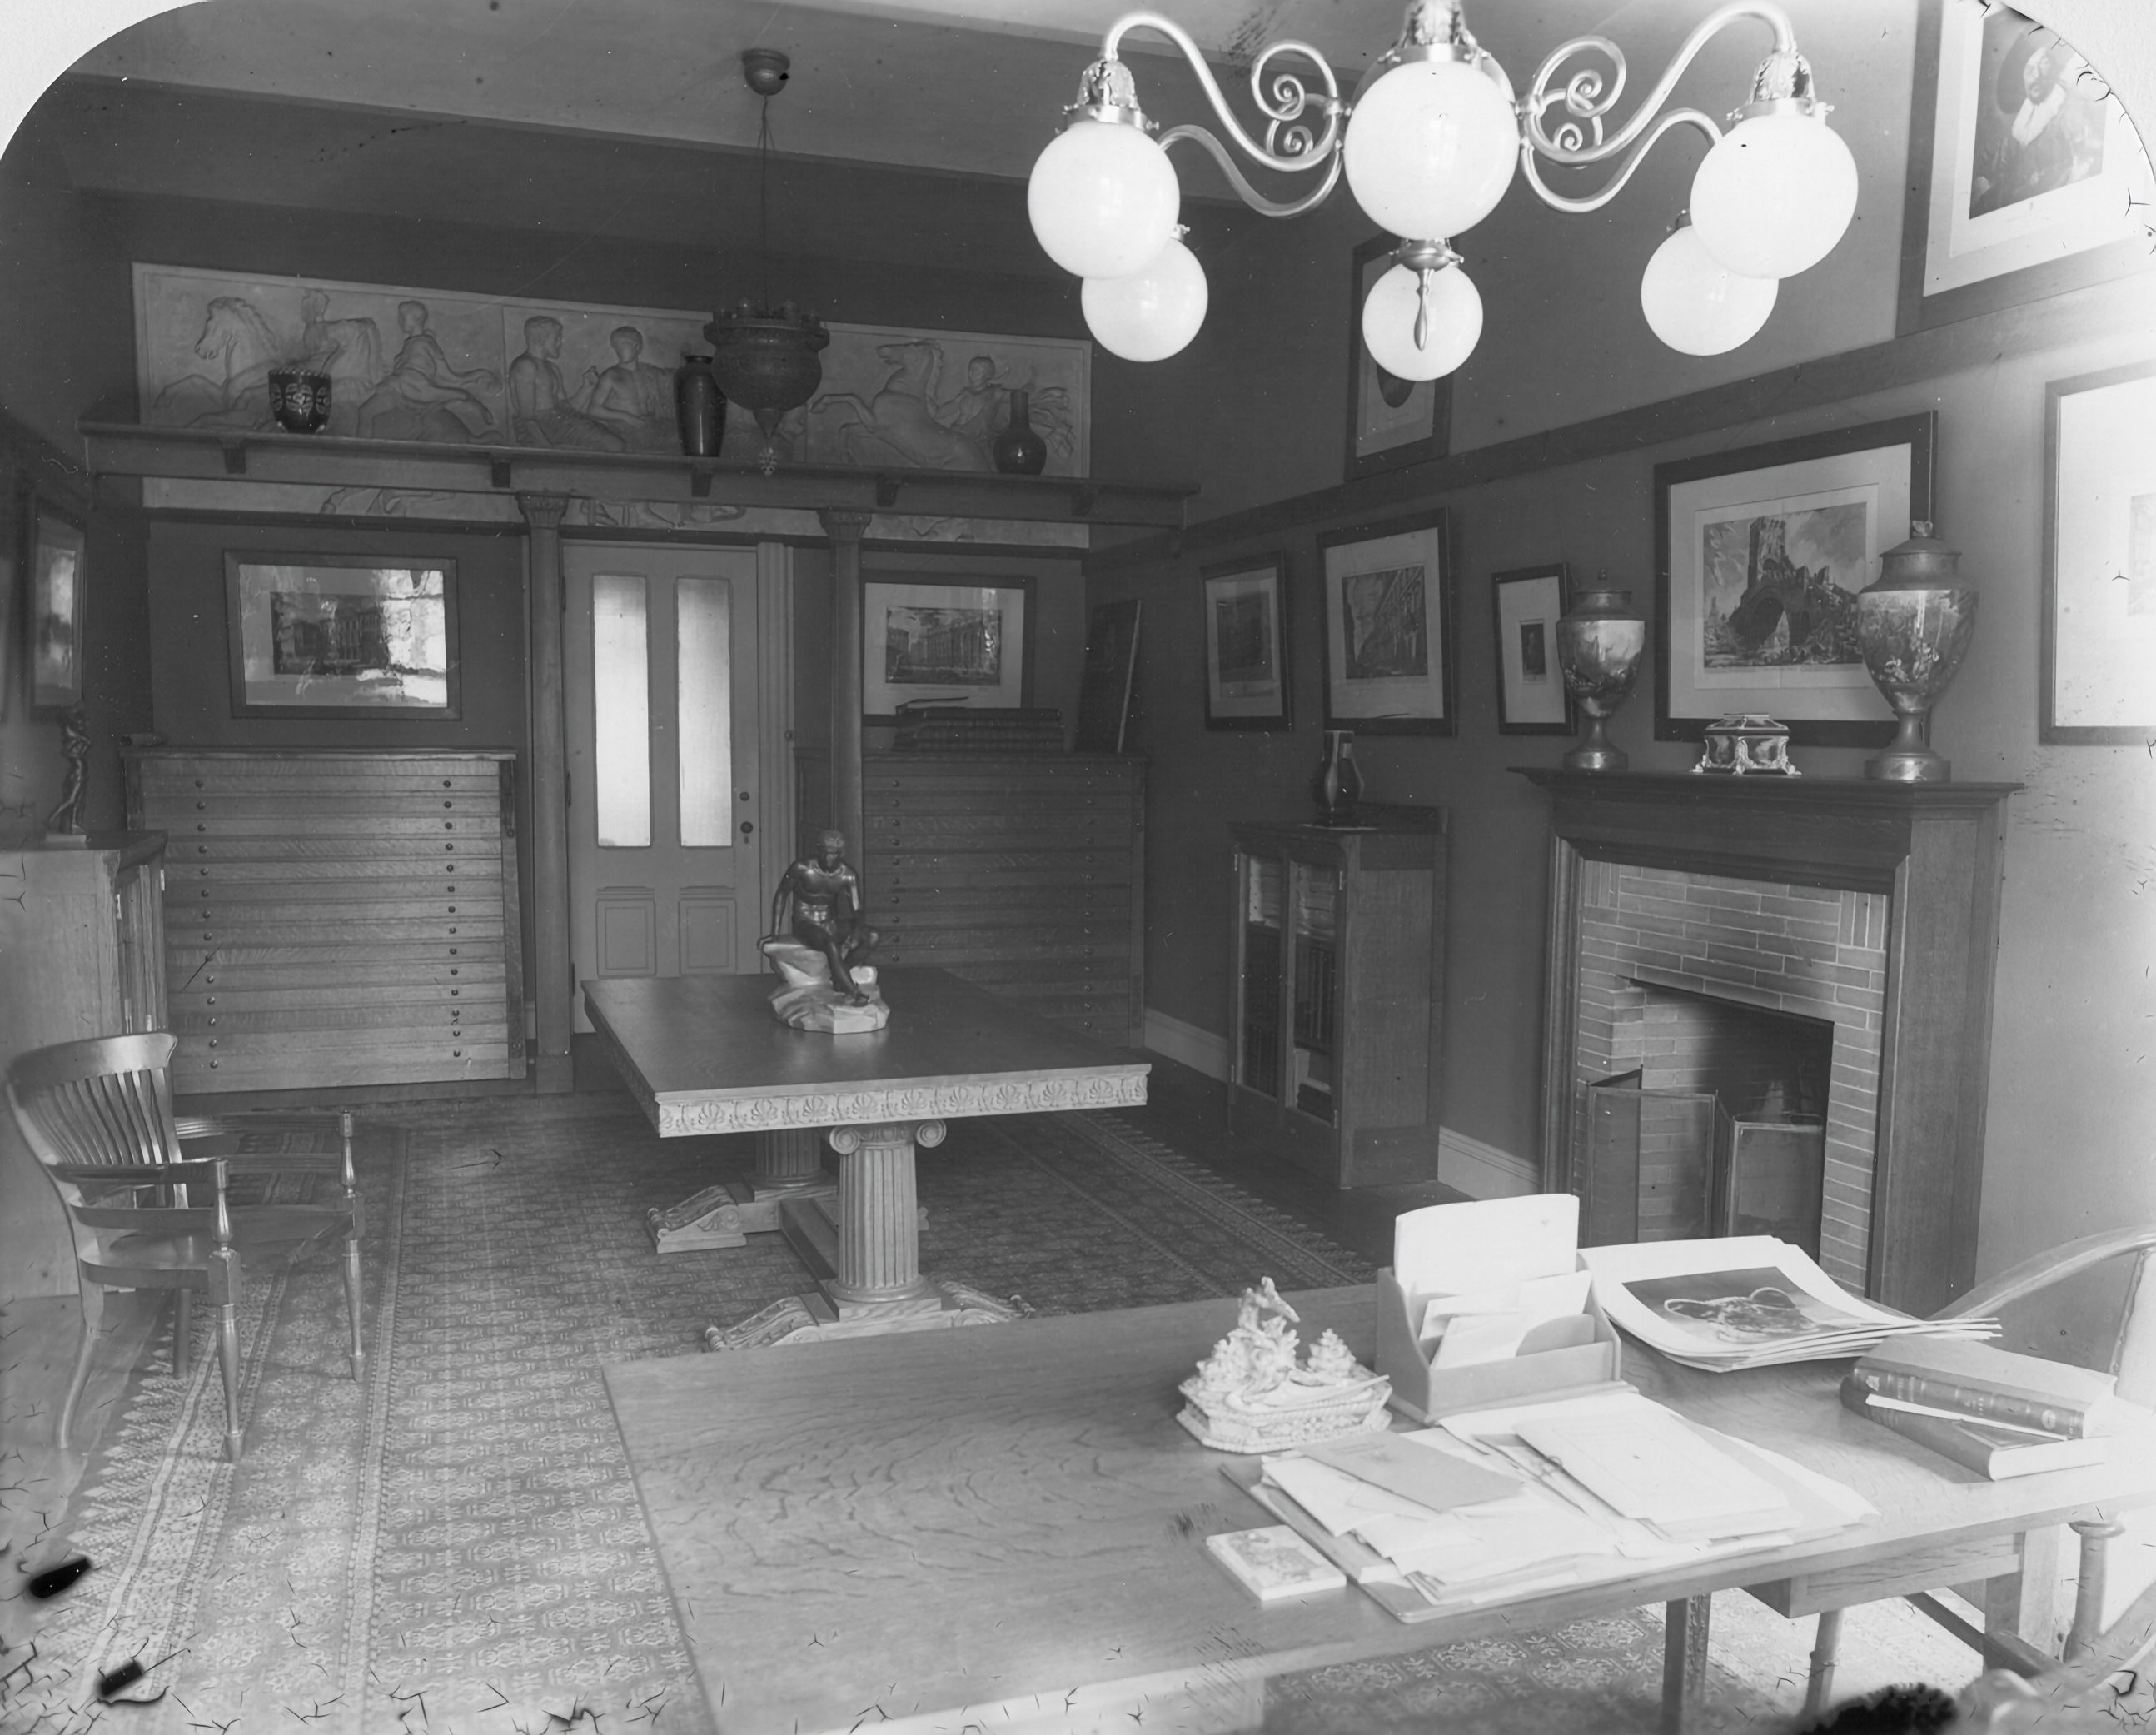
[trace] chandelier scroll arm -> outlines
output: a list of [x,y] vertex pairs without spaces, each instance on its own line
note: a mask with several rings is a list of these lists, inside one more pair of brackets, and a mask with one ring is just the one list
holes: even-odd
[[[1253,138],[1235,115],[1194,38],[1172,19],[1157,13],[1140,11],[1124,14],[1111,26],[1102,41],[1102,60],[1116,61],[1123,36],[1142,28],[1166,38],[1182,53],[1219,123],[1239,148],[1263,167],[1285,172],[1305,172],[1337,156],[1346,113],[1331,66],[1313,46],[1287,39],[1269,45],[1251,66],[1250,78],[1254,101],[1268,122],[1266,138],[1273,140],[1285,126],[1294,148],[1284,154]],[[1301,56],[1312,65],[1324,95],[1314,97],[1301,78],[1288,73],[1271,74],[1273,61],[1284,55]],[[1313,139],[1296,123],[1313,106],[1324,114],[1323,131]],[[1201,137],[1217,147],[1218,141],[1199,129],[1178,127],[1168,136]],[[1264,85],[1269,74],[1276,77],[1275,95],[1269,98]],[[1245,192],[1258,209],[1265,205]]]
[[1340,177],[1343,160],[1338,151],[1331,151],[1323,182],[1301,198],[1290,201],[1274,200],[1259,192],[1242,172],[1228,148],[1204,127],[1187,123],[1164,131],[1158,141],[1163,149],[1186,141],[1199,145],[1214,161],[1245,204],[1260,214],[1270,218],[1293,218],[1317,208],[1330,197]]
[[1592,194],[1572,198],[1553,192],[1542,179],[1537,151],[1523,137],[1521,155],[1521,174],[1539,198],[1548,207],[1568,214],[1582,214],[1600,209],[1619,193],[1664,134],[1681,126],[1695,126],[1706,135],[1711,146],[1722,136],[1713,119],[1698,110],[1673,110],[1661,115],[1606,184]]

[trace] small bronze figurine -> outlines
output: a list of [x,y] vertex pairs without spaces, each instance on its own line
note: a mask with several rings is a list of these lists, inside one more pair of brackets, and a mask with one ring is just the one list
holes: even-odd
[[[791,933],[797,941],[828,960],[833,985],[855,1005],[866,1004],[870,996],[855,983],[849,967],[864,962],[877,937],[868,927],[862,913],[863,896],[859,874],[844,859],[846,839],[835,829],[823,833],[815,854],[798,859],[786,870],[775,891],[773,906],[773,934]],[[790,926],[784,919],[789,898],[793,906]]]
[[47,817],[44,826],[49,837],[79,837],[82,830],[81,812],[87,776],[86,763],[90,746],[85,708],[78,706],[67,711],[63,720],[62,751],[66,762],[60,799]]

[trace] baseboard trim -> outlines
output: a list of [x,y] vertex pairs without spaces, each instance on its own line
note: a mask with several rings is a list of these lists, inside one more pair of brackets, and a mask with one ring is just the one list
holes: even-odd
[[[1520,1157],[1447,1127],[1440,1127],[1438,1179],[1474,1199],[1488,1199],[1530,1194],[1540,1190],[1539,1167],[1532,1159]],[[1226,1038],[1148,1007],[1144,1016],[1146,1047],[1218,1081],[1227,1081],[1230,1049]]]

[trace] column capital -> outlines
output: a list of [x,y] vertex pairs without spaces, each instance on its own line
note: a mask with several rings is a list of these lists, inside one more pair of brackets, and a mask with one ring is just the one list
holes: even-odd
[[819,516],[827,538],[834,543],[859,543],[872,521],[874,515],[869,511],[838,508],[819,509]]
[[569,497],[567,494],[519,492],[516,496],[517,506],[528,524],[538,529],[558,529],[569,503]]

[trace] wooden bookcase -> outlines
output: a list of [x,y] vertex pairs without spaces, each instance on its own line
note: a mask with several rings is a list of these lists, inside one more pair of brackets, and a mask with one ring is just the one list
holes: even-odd
[[1229,1124],[1232,1130],[1342,1188],[1437,1178],[1443,965],[1447,897],[1445,839],[1442,810],[1398,810],[1365,830],[1256,823],[1234,824],[1235,903],[1231,961]]

